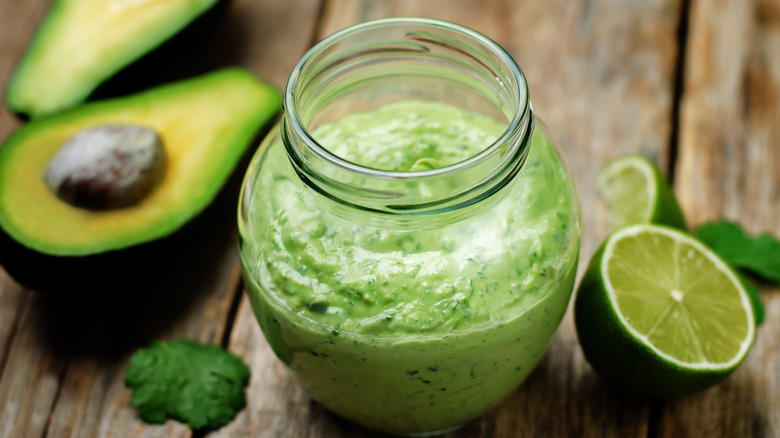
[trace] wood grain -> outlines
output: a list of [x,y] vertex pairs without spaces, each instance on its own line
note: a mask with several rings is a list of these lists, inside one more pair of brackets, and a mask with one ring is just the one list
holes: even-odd
[[0,379],[0,437],[39,437],[43,435],[53,403],[58,393],[60,377],[67,364],[67,359],[56,354],[50,349],[40,347],[47,341],[39,328],[43,323],[42,318],[37,306],[40,302],[37,296],[20,306],[19,310],[21,318],[17,332],[13,339],[5,366]]
[[[691,224],[695,226],[707,220],[725,217],[743,224],[750,233],[769,232],[780,236],[780,122],[780,0],[735,1],[697,0],[693,2],[690,20],[690,35],[681,112],[679,154],[677,165],[676,189]],[[667,404],[663,407],[658,435],[665,437],[690,436],[780,436],[780,392],[780,351],[777,336],[780,331],[780,297],[778,288],[764,287],[763,298],[767,308],[765,323],[759,328],[755,344],[745,363],[723,383],[699,395]]]
[[[23,288],[12,279],[0,268],[0,375],[1,375],[12,339],[18,327],[21,314],[20,310],[29,304],[30,294],[23,290]],[[2,411],[2,404],[0,404],[0,411]]]
[[[441,1],[398,0],[393,2],[336,0],[326,3],[319,38],[360,21],[395,16],[424,16],[454,21],[473,28],[496,40],[514,56],[527,76],[535,108],[559,140],[581,189],[584,227],[582,255],[585,262],[607,232],[604,213],[598,205],[592,185],[596,171],[611,158],[625,152],[641,152],[665,167],[668,162],[672,120],[673,90],[677,45],[676,34],[682,2],[669,0],[645,2],[591,1],[587,2]],[[449,437],[536,436],[647,436],[649,407],[640,403],[633,404],[607,391],[585,362],[578,346],[570,312],[566,317],[545,359],[520,390],[512,394],[499,408]],[[285,374],[279,374],[279,364],[271,358],[246,301],[242,303],[234,334],[242,333],[242,338],[231,338],[231,348],[241,347],[251,359],[254,375],[247,412],[217,436],[276,436],[287,428],[298,432],[301,424],[315,425],[305,436],[317,437],[373,436],[309,405]]]

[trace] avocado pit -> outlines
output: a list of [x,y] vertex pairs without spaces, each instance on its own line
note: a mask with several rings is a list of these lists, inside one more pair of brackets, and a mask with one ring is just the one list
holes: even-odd
[[92,210],[103,210],[123,208],[136,204],[149,194],[162,178],[165,168],[165,154],[160,136],[153,130],[143,126],[124,124],[111,124],[97,126],[83,130],[66,140],[49,162],[43,176],[48,188],[60,199],[76,207]]

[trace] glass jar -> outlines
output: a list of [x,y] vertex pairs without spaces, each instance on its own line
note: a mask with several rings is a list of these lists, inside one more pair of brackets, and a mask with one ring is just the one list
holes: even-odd
[[247,292],[257,319],[273,351],[311,397],[336,414],[375,430],[399,434],[427,434],[455,428],[493,408],[526,378],[543,355],[566,310],[575,278],[580,240],[579,203],[573,182],[554,142],[533,114],[524,75],[510,56],[495,42],[476,32],[454,24],[429,19],[401,18],[367,22],[338,32],[315,45],[294,68],[284,93],[284,117],[259,147],[245,177],[239,208],[240,254]]

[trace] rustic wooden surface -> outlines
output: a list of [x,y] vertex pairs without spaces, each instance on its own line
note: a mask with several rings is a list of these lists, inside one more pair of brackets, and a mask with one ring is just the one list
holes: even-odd
[[[579,185],[583,208],[583,264],[607,233],[605,213],[592,188],[595,174],[609,159],[626,152],[639,152],[657,162],[674,181],[677,194],[692,226],[720,216],[738,220],[752,232],[780,230],[780,0],[653,0],[635,3],[616,0],[566,1],[354,0],[236,0],[224,21],[194,57],[178,61],[175,70],[181,74],[227,65],[242,65],[281,88],[296,60],[318,39],[348,25],[369,19],[393,16],[427,16],[459,22],[494,38],[515,57],[527,75],[535,108],[561,145]],[[308,399],[284,371],[263,338],[241,289],[236,249],[234,215],[240,168],[200,225],[203,237],[170,254],[170,268],[165,278],[139,276],[134,286],[149,291],[139,303],[132,297],[73,302],[23,289],[0,270],[0,437],[185,437],[194,435],[178,422],[150,427],[137,419],[121,379],[130,353],[151,338],[169,339],[181,337],[221,343],[242,357],[252,368],[247,408],[226,427],[208,435],[216,437],[367,437],[376,435],[338,419]],[[762,288],[768,314],[746,363],[723,384],[695,396],[671,402],[648,403],[627,399],[607,389],[582,358],[569,311],[547,355],[528,381],[498,408],[448,437],[593,436],[605,437],[780,436],[780,350],[778,344],[780,301],[777,288]],[[6,84],[49,0],[0,0],[0,84]],[[4,138],[20,123],[4,109],[0,110],[0,138]],[[107,295],[124,289],[107,284]]]

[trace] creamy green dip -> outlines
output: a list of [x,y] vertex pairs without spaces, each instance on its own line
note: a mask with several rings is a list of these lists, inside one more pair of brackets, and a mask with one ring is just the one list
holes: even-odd
[[[365,213],[336,214],[335,202],[309,189],[297,178],[281,145],[272,144],[266,149],[254,199],[250,199],[249,233],[242,232],[242,261],[250,300],[269,343],[310,395],[335,413],[374,429],[398,433],[429,431],[455,426],[482,414],[505,398],[532,370],[545,351],[565,311],[573,287],[580,231],[574,188],[560,157],[541,130],[536,128],[526,163],[511,185],[495,195],[502,199],[467,217],[433,228],[384,227],[365,219]],[[407,101],[352,115],[317,129],[312,136],[338,156],[361,165],[391,171],[423,170],[451,165],[480,152],[502,134],[505,125],[486,116],[438,103]]]
[[448,166],[469,158],[494,142],[504,132],[505,124],[481,114],[434,102],[404,101],[386,105],[373,111],[355,113],[342,118],[337,122],[318,127],[312,135],[316,140],[337,156],[367,167],[391,171],[418,171]]

